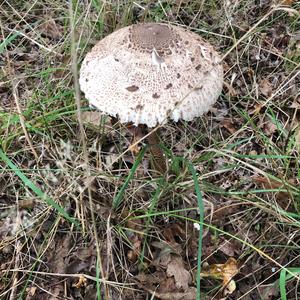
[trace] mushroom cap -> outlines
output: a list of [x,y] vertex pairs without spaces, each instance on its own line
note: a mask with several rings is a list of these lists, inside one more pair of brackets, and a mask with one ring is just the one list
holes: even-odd
[[118,116],[121,122],[132,122],[136,125],[145,123],[149,128],[165,122],[169,118],[177,121],[181,119],[188,121],[205,113],[214,104],[221,92],[223,83],[223,69],[220,57],[210,44],[198,35],[181,27],[160,23],[145,23],[128,26],[116,31],[99,41],[86,56],[81,67],[79,80],[81,89],[91,104],[102,111],[113,116]]

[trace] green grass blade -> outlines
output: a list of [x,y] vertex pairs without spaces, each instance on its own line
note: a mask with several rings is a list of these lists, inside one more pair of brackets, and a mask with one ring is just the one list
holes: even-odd
[[199,232],[198,249],[197,270],[197,298],[195,299],[199,300],[201,299],[200,290],[200,278],[201,268],[202,248],[203,227],[204,219],[204,208],[201,190],[199,185],[198,180],[194,166],[189,162],[187,162],[190,173],[191,172],[194,184],[194,186],[197,198],[198,205],[200,213],[200,228]]
[[60,214],[67,220],[73,224],[77,226],[79,226],[79,224],[76,220],[76,219],[70,216],[69,215],[63,208],[52,199],[50,198],[39,188],[16,166],[2,150],[0,147],[0,159],[5,162],[14,173],[22,180],[24,184],[32,190],[40,199],[44,201],[49,205],[53,207]]
[[4,39],[0,45],[0,54],[1,54],[5,51],[7,46],[15,39],[21,34],[19,33],[15,33],[11,35]]
[[125,181],[123,185],[117,194],[113,201],[113,203],[112,205],[115,210],[118,208],[121,202],[125,191],[136,170],[142,159],[145,153],[146,149],[146,147],[144,147],[140,152],[135,161],[130,171],[128,176]]
[[291,272],[293,272],[295,277],[298,276],[295,274],[300,274],[300,267],[298,268],[292,268],[282,269],[280,273],[279,284],[280,290],[281,300],[287,300],[286,288],[286,284],[289,279],[293,278],[293,275],[291,274],[286,275],[287,271],[286,273],[287,270]]

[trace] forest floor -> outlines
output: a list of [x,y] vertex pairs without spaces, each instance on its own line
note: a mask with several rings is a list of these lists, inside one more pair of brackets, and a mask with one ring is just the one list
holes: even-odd
[[[1,0],[0,5],[0,285],[0,299],[197,299],[296,299],[300,299],[300,73],[300,3],[292,0],[277,1],[263,0],[216,0],[104,1],[96,0],[74,1],[72,10],[67,1],[51,0],[12,1]],[[76,105],[76,72],[72,71],[72,61],[79,66],[85,55],[97,41],[117,29],[134,23],[151,21],[163,22],[186,27],[209,41],[222,56],[224,68],[224,88],[217,102],[208,114],[191,122],[168,122],[161,130],[161,143],[168,161],[167,176],[158,176],[151,168],[149,151],[140,160],[127,151],[133,136],[125,126],[90,108],[84,94],[80,94],[80,106]],[[81,109],[83,128],[78,119],[77,109]],[[204,217],[203,230],[200,225],[202,213]],[[202,248],[201,263],[198,255]]]

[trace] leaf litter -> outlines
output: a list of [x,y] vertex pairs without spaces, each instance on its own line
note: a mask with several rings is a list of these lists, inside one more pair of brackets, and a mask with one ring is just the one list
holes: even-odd
[[[195,278],[198,232],[192,225],[198,217],[189,176],[181,165],[175,182],[173,174],[169,174],[168,192],[163,191],[156,211],[164,214],[150,217],[150,222],[140,217],[148,210],[153,191],[157,186],[146,165],[133,179],[127,191],[122,212],[111,213],[111,204],[116,191],[135,159],[130,154],[115,162],[119,154],[128,149],[132,136],[130,130],[94,111],[88,111],[83,97],[83,120],[86,134],[92,177],[82,177],[83,164],[81,148],[78,138],[77,117],[70,116],[73,109],[73,96],[67,23],[67,7],[63,3],[59,8],[48,3],[47,7],[38,1],[34,7],[19,3],[15,8],[22,13],[20,18],[5,2],[1,7],[6,22],[3,27],[6,38],[13,28],[25,33],[30,39],[20,36],[7,46],[8,56],[16,75],[20,80],[20,98],[26,121],[36,147],[41,153],[40,165],[35,165],[24,145],[18,124],[6,67],[8,58],[1,53],[0,65],[3,71],[0,81],[0,127],[5,149],[21,169],[26,168],[30,179],[39,183],[73,214],[83,219],[86,226],[84,233],[70,228],[66,222],[59,221],[57,229],[48,235],[54,223],[54,213],[46,213],[42,219],[34,218],[45,212],[45,207],[38,198],[31,202],[32,197],[7,170],[1,161],[0,188],[1,209],[0,224],[0,270],[4,275],[0,281],[0,292],[9,297],[8,291],[13,287],[10,281],[10,262],[14,260],[12,232],[19,214],[18,237],[24,244],[22,262],[28,269],[38,260],[37,270],[48,273],[79,274],[71,279],[42,274],[31,279],[26,273],[20,280],[20,284],[30,283],[26,291],[28,299],[50,299],[45,290],[56,296],[78,299],[94,299],[97,295],[95,279],[96,250],[91,227],[91,209],[96,211],[97,233],[101,242],[101,253],[104,277],[113,283],[109,288],[109,299],[146,299],[152,296],[161,299],[196,299]],[[169,159],[174,159],[173,154],[191,159],[199,173],[201,187],[208,205],[205,209],[207,227],[203,236],[203,257],[208,264],[202,266],[202,298],[253,299],[278,297],[278,289],[273,286],[279,276],[271,270],[276,266],[242,243],[227,237],[228,233],[259,247],[284,265],[292,264],[299,243],[296,229],[286,227],[280,215],[276,219],[261,203],[275,203],[287,213],[300,213],[295,204],[296,194],[289,192],[289,187],[252,171],[251,166],[276,176],[296,188],[299,184],[297,152],[300,144],[298,78],[291,79],[293,70],[298,61],[299,40],[295,22],[296,14],[287,10],[274,13],[274,17],[248,36],[247,43],[239,45],[224,61],[226,83],[220,100],[208,115],[191,124],[167,124],[162,131],[162,140],[171,151],[167,153]],[[222,52],[232,46],[231,41],[242,38],[275,2],[266,0],[255,3],[230,1],[217,9],[207,2],[185,1],[149,3],[143,11],[143,2],[129,5],[108,3],[103,6],[104,19],[103,26],[98,26],[99,11],[92,5],[86,18],[78,19],[77,37],[82,39],[78,46],[78,51],[95,43],[98,38],[125,24],[124,18],[131,18],[130,23],[142,21],[145,16],[160,21],[168,21],[205,30],[198,33],[208,37]],[[243,164],[230,157],[213,153],[216,149],[220,152],[251,156],[288,154],[294,158],[282,160],[238,158]],[[191,219],[185,223],[168,211],[190,209],[188,214],[181,212],[178,216]],[[282,192],[252,193],[255,189],[287,189]],[[290,131],[291,139],[281,139],[281,127]],[[283,1],[286,9],[298,8],[294,1]],[[73,146],[60,150],[60,140],[67,141]],[[88,205],[88,188],[92,192],[93,208]],[[38,46],[37,42],[56,51],[55,55]],[[290,291],[296,292],[292,280],[287,285]],[[276,122],[269,117],[272,109],[276,116]],[[71,154],[61,158],[57,151]],[[78,15],[84,7],[79,2]],[[99,30],[98,34],[91,32],[92,28]],[[23,226],[27,221],[35,226]],[[272,146],[268,146],[264,139],[269,140]],[[28,23],[34,30],[28,29]],[[214,226],[223,232],[214,230]],[[43,240],[47,242],[44,249]]]

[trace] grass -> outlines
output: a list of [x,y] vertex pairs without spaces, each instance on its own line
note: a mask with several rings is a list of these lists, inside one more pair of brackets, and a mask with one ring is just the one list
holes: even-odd
[[[215,299],[223,297],[224,289],[220,281],[202,277],[200,269],[203,264],[223,264],[232,256],[238,261],[239,272],[234,278],[237,286],[230,299],[296,299],[300,297],[299,278],[300,259],[299,248],[300,186],[298,129],[300,124],[299,105],[299,64],[298,43],[300,5],[295,0],[274,9],[268,1],[198,1],[105,1],[93,0],[85,2],[73,1],[73,34],[70,29],[69,6],[60,1],[38,0],[33,2],[3,1],[0,5],[1,20],[0,67],[0,299],[45,298],[56,293],[60,299],[82,298],[87,299],[164,299],[167,293],[183,293],[176,286],[174,277],[168,278],[167,267],[158,259],[180,257],[191,278],[187,291],[197,290],[197,299]],[[132,138],[125,126],[103,117],[98,125],[87,123],[81,114],[91,111],[83,94],[77,93],[74,78],[84,56],[99,39],[119,28],[142,21],[166,22],[189,27],[214,45],[224,57],[225,81],[223,92],[211,112],[191,122],[170,122],[161,129],[162,147],[168,159],[169,171],[164,178],[156,178],[151,170],[149,152],[143,150],[136,158],[126,151]],[[84,275],[88,282],[75,289],[80,273]],[[17,82],[17,100],[12,97],[12,78]],[[25,127],[21,123],[15,100],[19,102]],[[38,156],[34,157],[28,138]],[[194,223],[201,225],[199,232],[194,227]],[[269,91],[262,80],[267,80]]]

